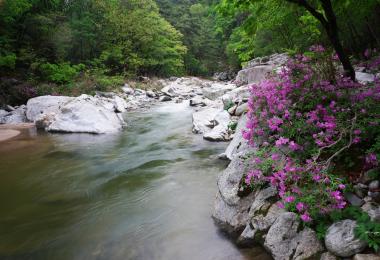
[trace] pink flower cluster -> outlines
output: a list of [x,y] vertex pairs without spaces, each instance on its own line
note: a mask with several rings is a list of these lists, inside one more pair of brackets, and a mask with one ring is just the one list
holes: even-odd
[[[298,55],[293,59],[289,59],[287,64],[278,75],[274,75],[258,84],[251,86],[251,97],[249,101],[248,120],[243,136],[252,145],[259,149],[265,147],[274,147],[278,152],[265,155],[274,162],[269,174],[260,170],[261,160],[254,163],[257,167],[246,174],[245,183],[248,185],[256,183],[268,183],[276,187],[282,202],[278,205],[289,207],[299,214],[304,223],[312,221],[314,215],[328,213],[333,209],[342,209],[347,205],[343,195],[345,186],[340,178],[331,174],[326,165],[320,163],[320,159],[315,152],[319,150],[324,152],[326,156],[331,155],[333,151],[351,141],[353,146],[360,143],[365,133],[364,129],[356,126],[352,132],[351,127],[353,123],[353,118],[358,116],[370,118],[368,111],[368,100],[380,101],[380,83],[372,86],[362,85],[338,74],[334,80],[321,77],[319,73],[317,60],[303,55]],[[317,55],[332,58],[326,51],[323,46],[314,46],[310,49]],[[378,165],[376,155],[367,155],[366,162],[369,166]],[[279,167],[275,163],[281,157],[284,164]]]

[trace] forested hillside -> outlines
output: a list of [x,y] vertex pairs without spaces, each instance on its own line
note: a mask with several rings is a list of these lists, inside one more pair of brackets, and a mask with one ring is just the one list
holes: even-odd
[[[141,75],[164,77],[176,75],[187,75],[210,76],[219,71],[236,71],[246,62],[252,58],[277,52],[285,52],[294,53],[307,50],[309,46],[316,43],[331,47],[329,39],[321,23],[303,7],[294,3],[298,1],[270,0],[266,1],[202,0],[75,0],[2,0],[0,4],[0,77],[15,78],[22,81],[22,94],[27,96],[52,93],[68,93],[77,94],[108,89]],[[337,18],[340,40],[346,54],[360,59],[366,49],[373,49],[380,44],[380,28],[375,25],[380,23],[380,4],[378,0],[360,1],[346,0],[348,1],[334,1],[333,9]],[[11,89],[7,80],[2,80],[3,97],[13,91],[20,93],[19,89]],[[317,8],[321,8],[321,2],[315,1]]]

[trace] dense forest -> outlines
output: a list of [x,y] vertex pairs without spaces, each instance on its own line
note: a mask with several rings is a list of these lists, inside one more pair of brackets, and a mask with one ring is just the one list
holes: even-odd
[[[286,52],[293,53],[305,50],[313,44],[318,43],[331,47],[326,31],[321,23],[304,7],[294,3],[298,1],[271,0],[267,1],[201,0],[75,0],[2,0],[0,4],[0,75],[3,79],[15,78],[22,81],[24,94],[71,93],[89,92],[106,89],[122,84],[125,79],[132,79],[140,75],[165,77],[176,75],[187,75],[210,76],[217,71],[236,71],[246,62],[252,58],[277,52]],[[380,42],[380,28],[375,25],[380,23],[380,4],[379,0],[361,1],[334,1],[333,9],[337,18],[340,37],[345,53],[358,58],[366,49],[378,46]],[[9,92],[7,82],[3,80],[3,92]],[[317,9],[322,5],[319,1],[314,1]]]

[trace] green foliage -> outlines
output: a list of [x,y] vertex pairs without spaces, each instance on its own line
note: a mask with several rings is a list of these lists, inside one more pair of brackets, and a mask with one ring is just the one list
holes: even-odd
[[39,66],[39,71],[44,79],[55,83],[66,83],[71,82],[74,78],[81,71],[85,68],[85,65],[81,64],[75,65],[71,65],[68,63],[50,64],[52,63],[45,63],[40,65]]
[[14,69],[16,64],[16,54],[12,53],[10,54],[4,55],[0,55],[0,68]]
[[228,125],[228,129],[231,129],[229,130],[235,131],[237,127],[237,124],[239,123],[235,122],[230,122]]
[[319,239],[323,239],[325,237],[328,227],[333,223],[342,220],[347,219],[351,219],[357,221],[357,226],[354,231],[356,237],[368,243],[369,247],[373,249],[377,252],[380,247],[380,223],[375,222],[371,220],[367,213],[363,211],[358,207],[350,206],[340,211],[334,211],[330,214],[322,217],[316,221],[317,224],[315,228]]

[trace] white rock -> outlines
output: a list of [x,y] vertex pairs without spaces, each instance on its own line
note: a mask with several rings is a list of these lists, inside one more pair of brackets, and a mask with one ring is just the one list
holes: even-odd
[[212,122],[214,126],[211,130],[204,133],[203,138],[210,141],[227,141],[229,140],[228,131],[228,127],[231,118],[229,113],[227,111],[223,110],[217,114],[211,122]]
[[91,96],[85,95],[81,95],[62,106],[52,121],[50,125],[46,127],[46,131],[63,132],[70,132],[93,133],[95,134],[112,133],[119,131],[123,128],[124,122],[120,120],[119,116],[117,114],[106,109],[99,100]]
[[115,108],[115,112],[121,112],[119,113],[125,112],[127,107],[128,107],[127,102],[122,98],[118,96],[116,96],[113,98],[114,108]]
[[361,72],[355,72],[356,80],[361,83],[367,83],[374,82],[375,79],[375,75],[367,73]]
[[340,221],[335,223],[328,228],[325,238],[325,244],[327,249],[335,255],[342,257],[349,257],[355,254],[359,253],[366,248],[367,244],[365,241],[361,241],[360,239],[356,238],[354,234],[354,230],[356,226],[356,221],[351,220],[347,219],[347,220]]
[[221,110],[217,108],[213,108],[207,107],[197,112],[194,112],[192,116],[193,128],[193,132],[198,134],[202,134],[205,133],[210,130],[213,126],[213,125],[212,121],[215,117],[220,111]]
[[32,122],[34,122],[37,118],[39,116],[42,114],[57,113],[59,112],[61,106],[74,99],[73,97],[61,96],[39,96],[41,97],[36,97],[28,100],[27,104],[27,108],[26,115],[28,120]]

